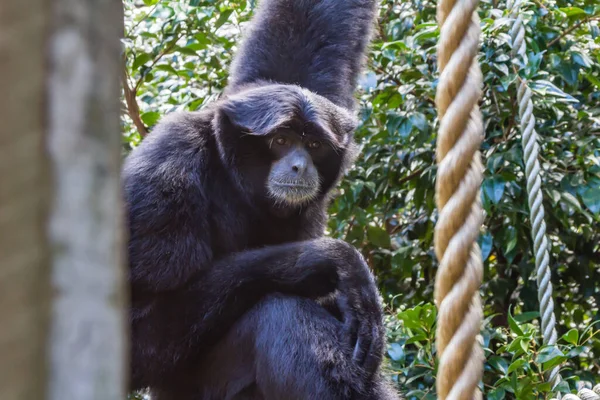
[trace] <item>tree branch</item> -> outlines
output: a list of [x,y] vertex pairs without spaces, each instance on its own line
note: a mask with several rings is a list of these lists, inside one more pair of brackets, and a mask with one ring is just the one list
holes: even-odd
[[[183,37],[184,33],[179,33],[172,42],[159,53],[154,59],[146,71],[150,71],[164,56],[173,50],[179,40]],[[136,93],[144,79],[145,75],[144,73],[140,73],[140,76],[133,89]]]
[[592,20],[600,19],[600,15],[596,15],[594,16],[586,17],[578,23],[569,28],[548,44],[547,48],[549,48],[555,44],[561,39],[575,30],[587,22],[594,21]]
[[132,89],[129,85],[127,70],[125,61],[126,59],[124,55],[123,60],[121,78],[124,91],[124,95],[127,107],[127,112],[136,127],[137,130],[142,138],[148,134],[148,129],[143,122],[141,118],[139,108],[136,97],[137,92],[137,88]]

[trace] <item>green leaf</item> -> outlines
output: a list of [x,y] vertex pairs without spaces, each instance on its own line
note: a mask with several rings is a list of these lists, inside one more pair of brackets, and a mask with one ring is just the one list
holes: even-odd
[[419,43],[432,38],[436,38],[438,37],[440,32],[438,26],[437,28],[437,24],[435,25],[430,25],[426,26],[425,24],[422,24],[423,28],[418,33],[413,36],[414,41]]
[[490,390],[487,394],[487,400],[503,400],[505,397],[506,391],[502,388],[495,388],[497,389]]
[[368,226],[367,231],[367,236],[370,242],[374,245],[378,247],[385,248],[391,248],[391,242],[390,237],[387,231],[380,227],[376,226]]
[[484,233],[486,234],[480,236],[480,245],[482,256],[482,260],[485,261],[487,260],[490,254],[492,249],[493,241],[492,235],[488,232]]
[[412,122],[408,119],[404,119],[400,125],[398,131],[401,137],[407,137],[411,132],[413,127]]
[[518,336],[524,336],[524,334],[519,325],[512,315],[512,314],[509,308],[508,314],[508,318],[509,326],[512,332],[516,334]]
[[219,28],[226,22],[227,22],[233,10],[229,9],[220,13],[219,17],[216,22],[215,25],[215,30]]
[[588,55],[581,52],[573,52],[572,55],[573,62],[586,68],[591,68],[593,63],[591,59]]
[[173,75],[177,75],[178,74],[177,72],[171,65],[167,64],[161,64],[154,67],[158,70],[159,70],[167,72]]
[[416,113],[411,114],[410,119],[412,125],[416,127],[419,131],[423,132],[427,131],[428,127],[428,123],[426,118],[424,114],[418,112],[414,112]]
[[570,393],[571,391],[570,386],[567,380],[561,380],[556,386],[554,389],[556,392],[565,393]]
[[596,77],[595,77],[591,72],[584,75],[586,79],[598,89],[600,89],[600,79]]
[[392,360],[397,361],[399,361],[404,358],[404,350],[402,346],[400,344],[396,343],[391,343],[389,346],[388,350],[388,354]]
[[146,112],[141,115],[142,120],[146,126],[151,127],[157,123],[161,116],[160,112],[152,111],[150,112]]
[[495,66],[504,76],[508,76],[509,74],[509,69],[507,65],[505,64],[494,64],[494,68]]
[[582,211],[581,205],[575,196],[568,192],[562,192],[561,194],[561,198],[564,202],[565,203],[579,211]]
[[191,48],[186,46],[187,47],[177,47],[177,51],[185,55],[196,56],[198,55],[196,51]]
[[[546,80],[538,80],[531,83],[531,88],[535,91],[540,93],[543,95],[549,94],[562,99],[566,102],[571,103],[579,103],[579,101],[568,93],[566,93],[551,82]],[[564,70],[563,76],[567,79],[568,78],[569,82],[573,84],[577,82],[577,71],[572,71],[572,67],[568,70]]]
[[406,344],[410,344],[420,342],[426,341],[427,339],[427,338],[426,334],[422,333],[420,333],[407,339]]
[[509,253],[516,247],[517,241],[517,237],[515,236],[508,242],[505,253]]
[[571,358],[576,357],[580,355],[584,352],[588,350],[585,346],[578,346],[569,350],[569,351],[566,356],[567,358]]
[[561,357],[565,357],[564,353],[555,345],[551,345],[543,348],[539,353],[536,359],[536,363],[540,364],[544,363],[548,363],[548,362]]
[[511,353],[514,353],[514,355],[522,354],[522,347],[523,337],[518,337],[508,345],[506,350]]
[[560,11],[566,14],[567,17],[575,17],[587,15],[587,14],[583,9],[576,7],[566,7],[562,8],[559,8]]
[[132,70],[136,71],[137,69],[138,71],[139,67],[148,62],[152,59],[151,55],[147,53],[143,53],[137,55],[132,65]]
[[416,330],[421,330],[422,326],[420,316],[421,307],[418,306],[411,309],[408,309],[402,312],[398,313],[397,318],[403,322],[405,327],[409,329]]
[[507,374],[508,370],[508,365],[507,360],[503,358],[498,356],[492,356],[488,361],[488,363],[500,372],[504,374]]
[[541,383],[536,385],[536,388],[539,392],[546,393],[552,392],[552,383],[550,382],[544,382],[546,383]]
[[498,176],[493,176],[495,177],[489,178],[484,180],[482,187],[484,192],[490,201],[495,204],[499,203],[504,193],[505,186],[505,182],[502,178]]
[[575,347],[578,343],[579,337],[579,333],[577,329],[572,329],[562,336],[562,339],[569,343],[575,345]]
[[524,354],[527,354],[529,349],[529,341],[525,340],[521,340],[520,343],[521,350],[522,350]]
[[600,187],[588,187],[581,195],[582,201],[590,211],[596,215],[600,213]]
[[529,312],[525,312],[514,316],[514,320],[520,323],[523,323],[528,322],[534,319],[539,317],[539,312],[535,311],[531,311]]
[[512,362],[508,368],[508,372],[509,374],[521,368],[528,363],[526,359],[524,358],[519,358]]
[[397,41],[387,42],[383,44],[382,49],[390,48],[405,51],[409,49],[406,45],[404,40],[399,40]]
[[558,356],[547,362],[542,364],[542,371],[547,371],[552,369],[562,364],[567,360],[567,356]]
[[387,103],[387,107],[390,109],[395,109],[399,107],[403,102],[403,100],[402,96],[398,93],[394,93]]
[[364,74],[363,74],[359,80],[359,85],[365,90],[370,90],[376,88],[377,84],[377,76],[374,72],[370,71],[369,71]]

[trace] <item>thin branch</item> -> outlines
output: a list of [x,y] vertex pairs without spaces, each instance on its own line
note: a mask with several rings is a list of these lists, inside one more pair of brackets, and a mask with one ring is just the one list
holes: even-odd
[[561,39],[565,37],[567,35],[571,33],[582,25],[586,23],[591,21],[600,19],[600,15],[597,15],[593,16],[587,17],[582,20],[565,31],[556,38],[551,41],[548,45],[547,48],[549,48],[555,44]]
[[152,7],[140,20],[131,27],[129,31],[125,36],[125,37],[129,37],[139,25],[143,22],[155,11],[159,4],[158,2],[157,4]]
[[535,3],[541,8],[545,10],[547,10],[547,7],[539,0],[534,0]]
[[[150,71],[157,63],[161,59],[173,49],[179,40],[183,37],[184,33],[180,33],[174,40],[157,55],[148,68],[147,71]],[[138,90],[146,74],[141,73],[139,78],[136,83],[133,90],[136,91]]]
[[123,86],[124,91],[124,95],[127,106],[127,112],[136,127],[137,130],[142,138],[148,134],[148,130],[141,118],[139,108],[136,97],[137,89],[133,89],[129,86],[129,82],[126,65],[126,59],[124,55],[123,60],[121,78]]

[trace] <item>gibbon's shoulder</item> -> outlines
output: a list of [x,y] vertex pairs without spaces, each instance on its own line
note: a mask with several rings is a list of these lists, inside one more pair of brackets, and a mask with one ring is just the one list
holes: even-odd
[[178,174],[184,174],[188,171],[199,170],[207,167],[214,148],[214,138],[212,124],[215,113],[215,107],[208,107],[204,110],[191,112],[176,112],[169,114],[162,119],[143,140],[139,146],[132,150],[126,159],[123,166],[123,178],[127,189],[128,184],[141,179],[145,181],[165,175]]

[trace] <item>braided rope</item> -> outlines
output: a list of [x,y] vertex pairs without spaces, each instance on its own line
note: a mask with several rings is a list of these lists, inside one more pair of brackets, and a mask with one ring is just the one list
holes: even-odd
[[[592,390],[584,388],[579,391],[578,395],[568,394],[563,397],[562,396],[562,400],[600,400],[600,384],[595,386]],[[555,398],[551,400],[556,400]]]
[[478,337],[483,316],[479,293],[483,272],[481,252],[476,242],[483,219],[480,195],[483,167],[480,159],[479,148],[483,139],[483,126],[482,117],[477,104],[481,96],[482,76],[476,57],[478,52],[480,29],[476,11],[479,0],[441,0],[438,4],[437,16],[440,27],[440,40],[438,48],[438,61],[440,75],[436,96],[436,103],[440,123],[436,153],[438,168],[436,187],[436,200],[439,212],[439,216],[435,231],[435,252],[440,264],[436,275],[435,290],[435,300],[438,307],[437,348],[439,363],[437,378],[437,394],[439,399],[481,399],[482,395],[478,388],[483,372],[483,349]]
[[[519,114],[522,137],[522,145],[524,150],[525,168],[530,216],[532,223],[532,238],[534,242],[535,261],[543,338],[544,345],[554,345],[557,341],[556,322],[554,312],[554,304],[552,296],[551,272],[549,266],[548,240],[546,236],[545,213],[543,205],[543,197],[541,189],[540,166],[538,159],[539,147],[537,141],[538,136],[535,127],[536,120],[533,111],[532,92],[525,80],[520,80],[517,94],[519,106]],[[520,57],[525,64],[527,60],[526,52],[525,31],[523,21],[519,15],[521,0],[517,0],[513,2],[509,0],[507,6],[514,21],[510,33],[514,57]],[[556,367],[550,371],[548,378],[554,388],[560,379],[558,372],[560,367]]]

